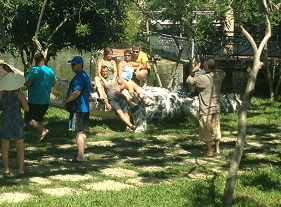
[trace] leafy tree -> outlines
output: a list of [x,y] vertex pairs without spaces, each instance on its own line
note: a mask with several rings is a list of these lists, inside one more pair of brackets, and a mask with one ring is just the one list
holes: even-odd
[[[275,27],[279,32],[275,33],[280,35],[280,20],[281,16],[280,9],[280,4],[278,0],[264,0],[260,1],[256,0],[242,1],[243,0],[233,1],[183,1],[171,0],[167,1],[155,0],[146,0],[147,4],[150,9],[148,11],[144,10],[144,14],[156,20],[169,20],[173,23],[170,29],[171,34],[176,33],[177,28],[186,33],[190,40],[193,39],[197,45],[197,53],[206,54],[210,54],[215,45],[219,45],[221,48],[225,45],[229,44],[230,39],[225,33],[224,28],[229,26],[229,20],[233,21],[234,17],[236,27],[234,30],[235,37],[241,40],[247,40],[251,46],[254,52],[254,56],[253,67],[250,72],[245,93],[242,100],[242,105],[239,111],[237,143],[235,149],[228,174],[223,200],[223,206],[232,206],[232,198],[240,162],[243,152],[246,134],[246,129],[247,111],[253,95],[257,75],[262,66],[265,64],[261,59],[266,50],[268,41],[272,35],[272,26],[279,25],[279,27]],[[213,15],[199,15],[201,10],[214,11]],[[158,13],[148,12],[150,11],[161,11]],[[226,14],[230,14],[230,18],[226,18]],[[216,22],[224,23],[216,26]],[[193,20],[196,20],[196,24],[192,24]],[[258,31],[263,31],[263,33],[258,33]],[[232,13],[233,17],[231,18]]]
[[[2,12],[0,13],[3,23],[5,36],[9,38],[9,43],[2,47],[1,52],[10,52],[15,56],[19,53],[25,66],[25,69],[29,68],[37,49],[44,53],[48,60],[56,55],[57,52],[66,47],[72,47],[80,51],[96,51],[119,40],[123,33],[125,25],[127,0],[89,0],[62,0],[58,1],[54,0],[19,0],[15,1],[11,0],[5,0],[0,2]],[[36,43],[35,48],[33,43]]]
[[[258,10],[260,5],[256,3],[256,8],[250,6],[251,2],[240,1],[236,1],[237,4],[233,4],[234,8],[235,14],[238,20],[237,23],[242,33],[250,44],[254,52],[254,57],[253,66],[249,74],[246,90],[243,97],[241,106],[239,111],[238,120],[238,133],[237,140],[233,156],[228,174],[227,181],[225,187],[223,201],[223,206],[226,207],[232,206],[232,199],[238,172],[239,166],[243,152],[245,141],[246,136],[247,116],[247,111],[251,102],[255,86],[257,75],[260,70],[265,63],[261,60],[262,54],[266,45],[272,34],[272,20],[274,16],[276,9],[280,9],[273,4],[273,1],[263,0],[262,5],[259,12],[253,12]],[[254,38],[255,31],[248,29],[244,23],[248,21],[251,15],[256,15],[256,17],[260,22],[260,24],[265,25],[264,35],[262,39],[260,36],[260,41],[256,42]],[[249,8],[255,8],[256,10],[250,9],[251,13],[246,12],[243,10]]]
[[[172,76],[168,85],[168,89],[172,87],[173,82],[183,49],[182,45],[179,43],[176,37],[180,32],[183,36],[187,37],[189,42],[194,41],[196,44],[196,54],[209,54],[214,47],[214,45],[220,45],[224,36],[223,31],[223,24],[219,26],[213,23],[217,20],[224,22],[225,12],[228,8],[224,7],[227,4],[221,4],[220,9],[215,13],[211,12],[207,13],[201,11],[207,11],[214,10],[214,1],[191,1],[185,0],[181,1],[171,0],[167,1],[155,0],[145,0],[147,1],[134,0],[135,4],[137,5],[146,17],[146,18],[154,20],[157,24],[170,34],[173,39],[178,50],[177,61],[175,68],[173,69]],[[163,21],[169,21],[172,23],[168,25],[162,24]],[[194,57],[190,58],[191,68],[194,61]]]

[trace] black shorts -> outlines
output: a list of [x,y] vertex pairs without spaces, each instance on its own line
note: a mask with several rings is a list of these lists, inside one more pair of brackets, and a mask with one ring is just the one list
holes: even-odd
[[74,113],[72,117],[69,118],[68,132],[69,131],[77,132],[80,131],[85,131],[85,132],[89,131],[89,112],[86,113],[82,112],[76,112],[78,113]]
[[44,118],[45,115],[48,109],[49,105],[50,104],[36,104],[28,103],[29,107],[29,112],[25,112],[25,113],[24,117],[26,122],[28,122],[33,119],[34,120],[38,122],[43,122]]
[[120,109],[125,113],[129,112],[128,111],[128,104],[126,99],[124,95],[120,94],[117,95],[113,98],[108,100],[110,101],[109,102],[113,109],[116,111]]

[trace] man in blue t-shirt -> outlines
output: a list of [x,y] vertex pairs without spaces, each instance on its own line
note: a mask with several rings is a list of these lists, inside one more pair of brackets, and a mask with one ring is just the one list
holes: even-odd
[[49,129],[44,128],[43,121],[45,115],[48,109],[50,101],[51,88],[55,85],[55,76],[54,72],[51,67],[46,66],[46,61],[43,55],[40,53],[35,55],[34,59],[36,64],[30,70],[27,75],[25,84],[28,88],[28,102],[30,110],[25,113],[25,120],[33,127],[38,130],[38,141],[41,142],[45,139],[49,132]]
[[89,130],[89,113],[90,109],[89,104],[90,91],[92,84],[91,79],[89,75],[83,68],[84,64],[82,56],[74,56],[73,59],[68,61],[71,65],[72,71],[76,74],[71,81],[68,92],[67,97],[65,100],[66,103],[77,99],[77,104],[78,108],[76,112],[70,113],[69,124],[69,131],[76,132],[76,140],[78,153],[74,158],[69,160],[71,162],[84,162],[85,158],[84,154],[86,142],[86,134]]

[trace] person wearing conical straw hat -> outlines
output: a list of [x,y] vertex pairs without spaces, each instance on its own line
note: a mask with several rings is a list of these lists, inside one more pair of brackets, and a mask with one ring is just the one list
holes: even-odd
[[23,176],[24,172],[24,138],[25,134],[24,125],[24,120],[22,116],[21,108],[28,113],[29,107],[26,99],[23,93],[20,88],[24,86],[25,81],[25,77],[21,75],[10,72],[0,79],[0,106],[2,110],[0,121],[0,136],[2,144],[1,147],[1,154],[4,166],[4,177],[10,175],[9,160],[8,152],[11,140],[15,140],[18,162],[18,174]]
[[25,120],[27,123],[38,131],[38,141],[39,143],[45,140],[45,139],[49,133],[49,130],[45,128],[43,123],[45,115],[49,107],[50,99],[51,89],[55,84],[55,76],[54,72],[51,68],[46,65],[46,60],[42,53],[37,53],[34,58],[35,62],[35,66],[31,68],[27,75],[25,84],[28,88],[28,102],[30,109],[29,113],[25,113]]

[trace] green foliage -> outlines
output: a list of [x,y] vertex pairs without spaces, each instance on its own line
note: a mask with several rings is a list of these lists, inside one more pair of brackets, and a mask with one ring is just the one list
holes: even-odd
[[[80,51],[85,51],[98,50],[104,47],[112,44],[119,40],[123,34],[125,26],[126,16],[127,0],[88,1],[84,0],[80,1],[76,0],[59,0],[61,1],[49,0],[45,9],[40,27],[39,36],[39,40],[44,49],[48,46],[48,55],[47,59],[56,55],[57,52],[66,47],[72,47]],[[43,1],[32,0],[30,1],[19,1],[17,5],[12,1],[0,1],[1,11],[0,16],[2,20],[5,34],[9,39],[9,43],[2,48],[1,52],[10,52],[14,51],[13,55],[19,54],[28,62],[32,61],[35,50],[32,39],[35,34],[35,32]]]
[[129,8],[127,12],[127,18],[125,22],[124,29],[124,31],[119,41],[126,46],[131,47],[135,42],[138,38],[140,31],[141,23],[142,19],[139,14],[139,13],[133,10],[133,8]]
[[[260,13],[262,1],[256,0],[245,1],[241,0],[235,1],[191,1],[185,0],[181,1],[173,0],[166,1],[156,0],[146,0],[148,10],[151,12],[155,19],[162,20],[169,20],[172,24],[168,26],[163,26],[172,34],[178,34],[179,30],[184,36],[188,37],[190,41],[194,40],[197,50],[196,54],[210,54],[211,50],[217,47],[223,48],[228,42],[226,35],[223,27],[229,23],[225,19],[226,10],[227,12],[231,7],[234,11],[234,17],[236,25],[237,26],[241,23],[245,25],[247,29],[249,29],[251,35],[257,36],[258,31],[265,31],[259,28],[265,24],[264,14]],[[269,8],[272,24],[274,26],[275,36],[272,37],[273,40],[277,38],[281,31],[280,23],[281,13],[277,6],[278,0],[269,1]],[[242,36],[238,26],[235,30],[235,36]],[[201,14],[205,11],[213,11],[213,14]],[[260,34],[261,37],[264,34]]]
[[85,36],[90,35],[91,31],[90,29],[90,25],[88,24],[83,25],[83,24],[80,23],[76,25],[76,33],[78,37],[83,36]]

